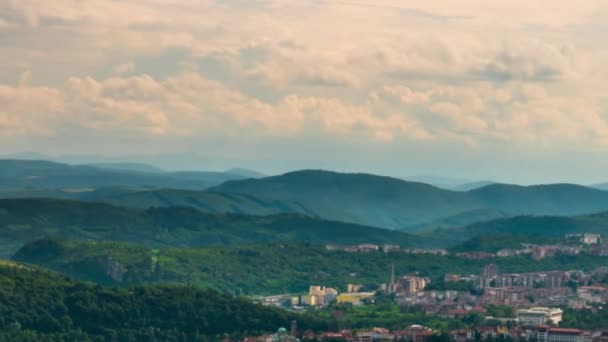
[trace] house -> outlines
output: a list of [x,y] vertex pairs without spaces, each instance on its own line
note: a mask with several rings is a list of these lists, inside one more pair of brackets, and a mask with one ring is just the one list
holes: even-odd
[[401,337],[401,339],[406,339],[412,342],[423,342],[429,337],[433,335],[433,330],[429,328],[419,325],[410,325],[407,329],[400,331],[394,333],[395,337]]
[[454,330],[449,332],[449,334],[452,339],[453,340],[457,342],[464,342],[473,340],[475,336],[475,332],[473,330],[467,329],[460,329],[458,330]]
[[361,244],[357,246],[358,252],[371,252],[378,251],[380,248],[380,246],[373,244]]

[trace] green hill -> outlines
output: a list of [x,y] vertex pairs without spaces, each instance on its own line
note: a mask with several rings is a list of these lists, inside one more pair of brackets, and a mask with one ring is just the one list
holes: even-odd
[[484,222],[502,218],[507,218],[512,216],[502,211],[494,209],[474,209],[476,210],[467,211],[456,215],[443,218],[434,221],[421,224],[421,225],[412,227],[416,234],[422,234],[426,231],[441,228],[453,228],[462,227],[471,224],[471,222]]
[[215,341],[221,339],[222,335],[229,334],[236,338],[251,334],[270,333],[282,326],[287,327],[296,319],[301,329],[321,330],[328,327],[322,320],[273,308],[256,305],[245,299],[237,298],[211,290],[204,290],[191,287],[163,286],[136,287],[128,289],[105,288],[71,280],[54,273],[16,264],[0,263],[0,341],[151,341]]
[[82,198],[86,200],[100,201],[122,206],[137,208],[180,206],[189,206],[205,212],[214,213],[232,213],[258,215],[267,215],[285,213],[298,213],[313,216],[319,216],[316,212],[310,210],[299,203],[272,199],[264,199],[245,194],[235,194],[200,191],[178,190],[165,189],[161,190],[129,191],[114,194],[106,193],[100,193]]
[[463,204],[460,193],[443,190],[423,183],[408,182],[393,178],[362,174],[345,174],[323,171],[301,171],[255,180],[246,180],[239,182],[228,182],[212,189],[217,192],[246,194],[289,201],[296,201],[323,217],[347,222],[368,223],[374,222],[376,226],[396,229],[400,229],[435,220],[447,216],[455,215],[475,206],[473,202]]
[[608,212],[603,212],[595,214],[569,217],[555,216],[522,216],[507,218],[475,223],[461,228],[454,228],[438,229],[426,231],[420,234],[422,236],[432,237],[438,244],[449,245],[455,245],[478,236],[506,235],[510,234],[534,236],[540,239],[545,238],[563,238],[566,233],[598,233],[608,236]]
[[506,248],[513,249],[521,249],[523,243],[541,244],[545,245],[558,244],[564,240],[560,237],[550,237],[536,234],[516,233],[489,233],[475,236],[459,244],[454,245],[450,249],[451,252],[461,252],[480,251],[494,253]]
[[487,263],[496,263],[503,272],[515,272],[580,269],[589,270],[605,265],[608,258],[585,255],[573,256],[560,256],[534,261],[528,256],[479,260],[468,260],[451,255],[445,256],[409,254],[398,252],[383,252],[353,253],[327,250],[324,246],[301,244],[268,244],[187,248],[156,248],[113,242],[88,242],[62,241],[45,239],[26,245],[14,256],[14,260],[45,267],[83,279],[107,285],[122,286],[156,283],[180,283],[212,288],[238,294],[261,294],[300,293],[306,291],[310,285],[318,284],[335,287],[344,291],[347,283],[360,283],[373,290],[390,279],[391,266],[394,262],[397,275],[405,275],[416,271],[435,280],[443,277],[446,273],[469,274],[479,274]]
[[57,237],[88,240],[107,240],[140,243],[152,246],[170,246],[174,247],[243,244],[259,242],[290,241],[317,243],[355,244],[360,243],[391,243],[409,246],[421,242],[422,238],[399,232],[347,223],[328,221],[297,214],[288,214],[264,216],[254,216],[235,214],[212,214],[204,213],[189,207],[176,207],[137,209],[119,207],[108,204],[49,199],[2,199],[0,203],[0,256],[7,257],[27,242],[46,237]]
[[365,174],[346,174],[315,170],[309,170],[289,173],[284,175],[266,178],[229,181],[211,190],[226,193],[246,194],[286,201],[295,201],[324,218],[396,229],[409,229],[423,227],[432,227],[436,221],[451,217],[460,217],[459,223],[466,224],[475,222],[476,214],[470,217],[471,221],[462,220],[469,214],[481,210],[492,210],[513,215],[573,215],[591,213],[608,209],[608,192],[576,185],[562,184],[531,186],[526,187],[512,185],[494,184],[466,192],[444,190],[425,184],[405,181],[398,179]]

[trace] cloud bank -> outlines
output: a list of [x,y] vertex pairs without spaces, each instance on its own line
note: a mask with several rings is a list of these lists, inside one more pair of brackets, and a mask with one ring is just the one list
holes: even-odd
[[[234,0],[49,1],[11,0],[0,3],[0,137],[6,143],[55,139],[51,148],[69,149],[76,138],[88,134],[107,137],[97,142],[109,148],[126,136],[161,144],[164,138],[186,141],[202,136],[251,143],[259,139],[279,142],[324,139],[333,144],[370,144],[378,147],[450,145],[476,153],[488,146],[505,146],[543,153],[567,147],[608,152],[608,101],[602,87],[608,73],[608,48],[602,35],[608,25],[608,4],[604,1],[585,0],[576,4],[564,1],[496,1],[466,0],[450,3],[442,1]],[[20,149],[5,147],[5,153]]]

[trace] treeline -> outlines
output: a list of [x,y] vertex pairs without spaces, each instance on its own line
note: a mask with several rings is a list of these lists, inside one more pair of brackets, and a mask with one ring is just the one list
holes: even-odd
[[564,317],[562,322],[560,322],[560,326],[569,327],[576,327],[582,329],[591,329],[604,328],[608,327],[608,308],[601,306],[596,306],[580,310],[568,309],[564,310]]
[[297,320],[300,327],[315,331],[327,329],[327,325],[320,319],[254,304],[246,299],[238,298],[211,290],[203,290],[187,286],[149,286],[124,289],[110,288],[73,281],[60,275],[16,265],[1,265],[0,272],[0,340],[63,341],[79,341],[98,340],[119,341],[150,340],[200,341],[215,340],[226,334],[237,337],[271,332],[282,326],[288,327],[293,320]]

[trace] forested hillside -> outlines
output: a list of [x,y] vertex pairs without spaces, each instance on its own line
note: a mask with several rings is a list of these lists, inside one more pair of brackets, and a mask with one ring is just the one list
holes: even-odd
[[476,223],[459,228],[439,229],[420,232],[420,235],[430,237],[438,244],[443,245],[455,245],[478,236],[499,234],[504,237],[513,234],[521,236],[523,234],[540,238],[563,238],[566,233],[597,233],[608,235],[608,212],[603,212],[594,214],[568,217],[558,216],[521,216],[481,222]]
[[276,331],[279,326],[288,327],[296,319],[301,329],[327,329],[325,323],[319,319],[252,304],[249,300],[237,298],[211,290],[207,290],[191,287],[159,286],[137,287],[127,289],[107,288],[70,280],[60,275],[17,264],[2,262],[0,266],[0,341],[33,341],[54,340],[85,341],[100,340],[141,341],[145,340],[216,341],[226,334],[236,337]]
[[598,257],[585,255],[575,256],[560,256],[534,261],[528,256],[471,260],[453,256],[417,255],[398,252],[386,252],[354,253],[326,250],[324,246],[300,244],[262,244],[258,245],[196,248],[179,248],[155,249],[134,245],[106,242],[86,242],[43,240],[24,246],[13,258],[18,261],[35,264],[88,280],[108,285],[125,286],[147,283],[180,283],[212,288],[238,294],[269,294],[303,292],[311,285],[325,285],[335,287],[344,291],[347,283],[361,283],[374,290],[381,284],[390,281],[391,266],[394,262],[398,276],[416,272],[434,279],[442,278],[446,273],[469,274],[479,274],[487,263],[496,263],[503,272],[517,272],[574,269],[592,270],[607,263],[608,257]]
[[139,209],[126,208],[105,204],[64,200],[42,199],[0,199],[0,257],[8,257],[27,242],[46,237],[57,237],[86,240],[105,240],[129,242],[160,247],[179,247],[241,244],[286,241],[297,242],[349,244],[364,243],[389,243],[409,246],[422,242],[423,238],[388,230],[345,223],[321,220],[298,214],[289,214],[265,216],[253,216],[234,214],[212,214],[204,213],[189,207],[174,207]]

